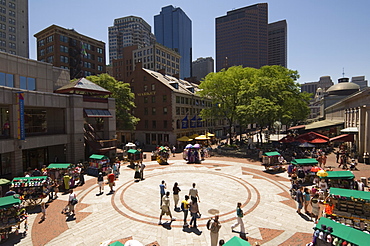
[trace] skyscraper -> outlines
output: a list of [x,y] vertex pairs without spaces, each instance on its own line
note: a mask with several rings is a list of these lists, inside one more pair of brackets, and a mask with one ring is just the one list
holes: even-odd
[[154,40],[154,36],[151,32],[151,26],[144,20],[141,17],[130,16],[119,18],[114,20],[114,26],[108,27],[109,45],[109,59],[111,64],[112,59],[123,59],[123,47],[131,46],[136,45],[140,48],[147,46],[152,44]]
[[268,3],[259,3],[227,12],[227,15],[216,18],[216,71],[236,65],[241,65],[245,67],[250,67],[259,68],[265,65],[279,65],[286,66],[287,41],[286,20],[268,24]]
[[280,65],[286,67],[287,67],[287,25],[286,20],[283,20],[268,24],[268,65]]
[[214,59],[211,57],[205,57],[207,58],[199,57],[201,58],[197,58],[197,60],[192,62],[192,77],[195,77],[197,81],[199,81],[204,78],[205,78],[206,75],[212,72],[214,72]]
[[155,35],[157,42],[169,48],[177,50],[181,56],[180,63],[180,78],[191,77],[192,55],[192,23],[190,19],[180,7],[175,8],[171,5],[163,7],[159,15],[154,16],[154,27]]
[[0,51],[9,53],[27,58],[29,58],[29,35],[28,12],[28,0],[23,0],[19,1],[11,0],[7,1],[3,0],[4,1],[0,1]]

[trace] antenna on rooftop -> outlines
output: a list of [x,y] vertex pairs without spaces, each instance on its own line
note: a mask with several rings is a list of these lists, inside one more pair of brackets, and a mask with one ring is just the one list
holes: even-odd
[[342,77],[344,78],[345,73],[344,70],[344,66],[343,68]]

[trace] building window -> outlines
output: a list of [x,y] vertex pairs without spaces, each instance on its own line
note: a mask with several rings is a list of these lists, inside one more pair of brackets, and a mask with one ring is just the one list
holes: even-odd
[[156,99],[155,101],[155,96],[152,96],[151,100],[152,99],[151,101],[153,102],[151,103],[155,103]]
[[163,128],[167,129],[168,127],[168,122],[169,121],[165,120],[163,122]]
[[20,87],[21,89],[30,90],[34,91],[36,89],[35,86],[35,78],[31,78],[22,76],[20,76]]
[[149,128],[148,124],[148,120],[145,120],[144,124],[144,128],[147,129]]
[[163,102],[167,102],[167,95],[163,95]]
[[46,38],[46,43],[52,42],[53,40],[53,35],[49,36]]
[[50,56],[46,58],[46,61],[49,63],[53,63],[53,56]]
[[176,107],[176,115],[180,115],[180,107]]
[[98,57],[98,62],[103,63],[103,58],[99,56]]
[[164,107],[163,110],[163,114],[166,115],[168,111],[167,112],[167,107]]
[[49,46],[46,48],[46,53],[49,54],[47,53],[52,53],[53,51],[53,45]]
[[66,53],[68,53],[68,47],[61,45],[60,46],[60,51]]
[[68,63],[68,57],[64,56],[60,56],[60,61],[64,63]]
[[148,103],[148,97],[144,97],[144,103]]
[[14,75],[12,74],[8,74],[0,72],[0,84],[1,86],[14,87]]
[[98,71],[103,71],[103,66],[99,65],[98,66]]
[[144,85],[144,90],[145,92],[149,90],[148,89],[147,85]]
[[152,123],[152,128],[155,129],[156,129],[156,120],[153,120]]
[[65,35],[60,35],[60,41],[63,42],[67,43],[68,41],[68,37],[64,36]]
[[155,84],[151,84],[151,90],[154,91],[155,89]]
[[144,108],[144,115],[148,115],[148,108]]
[[45,109],[25,109],[25,130],[27,134],[38,133],[43,133],[47,131],[46,111]]
[[97,52],[101,54],[103,54],[103,49],[101,48],[97,48]]
[[178,96],[176,96],[176,103],[180,103],[180,97]]
[[156,108],[154,106],[152,109],[152,115],[155,115],[156,113]]

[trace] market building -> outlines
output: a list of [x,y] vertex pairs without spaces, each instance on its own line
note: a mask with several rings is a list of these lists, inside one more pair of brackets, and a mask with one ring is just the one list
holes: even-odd
[[135,95],[135,103],[136,107],[133,114],[140,119],[133,137],[132,132],[117,131],[118,138],[123,142],[136,140],[146,146],[153,146],[165,144],[172,145],[176,144],[178,138],[195,134],[204,134],[209,131],[216,134],[216,137],[222,136],[226,130],[226,123],[222,120],[210,120],[204,121],[200,118],[199,113],[203,108],[211,106],[211,102],[203,99],[195,93],[199,90],[197,84],[182,80],[177,77],[166,75],[163,69],[157,72],[142,67],[141,63],[138,63],[135,70],[127,82],[130,83],[131,88]]
[[94,96],[111,93],[85,79],[79,80],[75,83],[70,83],[69,70],[55,67],[51,64],[32,60],[9,54],[0,52],[0,121],[2,128],[0,139],[0,176],[8,178],[16,176],[23,176],[23,172],[29,169],[39,168],[53,162],[67,162],[76,163],[87,159],[89,154],[98,153],[114,157],[116,144],[115,135],[115,100],[111,98],[98,98]]

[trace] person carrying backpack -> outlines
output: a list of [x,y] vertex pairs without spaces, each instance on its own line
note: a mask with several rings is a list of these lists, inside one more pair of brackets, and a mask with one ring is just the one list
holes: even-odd
[[218,243],[219,231],[221,227],[221,223],[219,221],[219,217],[217,214],[214,219],[211,218],[207,223],[207,229],[210,230],[211,246],[217,246]]
[[184,213],[184,222],[183,226],[185,227],[188,226],[187,222],[186,222],[189,210],[189,196],[187,195],[185,195],[185,199],[181,202],[181,211],[185,212]]

